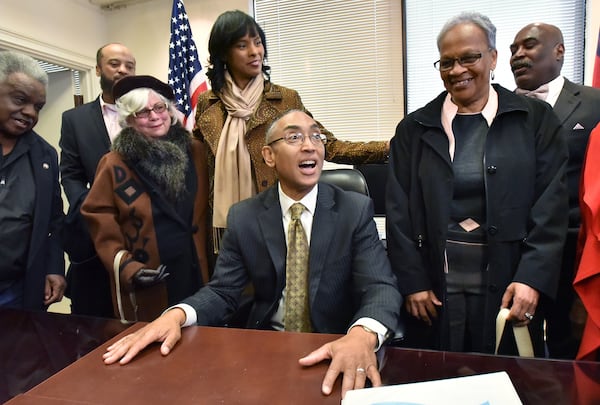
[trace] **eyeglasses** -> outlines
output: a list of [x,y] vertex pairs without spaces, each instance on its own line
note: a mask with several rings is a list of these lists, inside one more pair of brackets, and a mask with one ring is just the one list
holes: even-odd
[[150,109],[143,109],[139,111],[132,114],[135,118],[147,118],[151,115],[150,114],[153,110],[156,114],[160,114],[166,111],[168,107],[168,103],[157,103]]
[[455,62],[464,67],[472,66],[479,62],[482,57],[482,52],[474,53],[463,55],[456,58],[449,58],[441,59],[437,61],[433,64],[436,69],[440,71],[447,71],[451,70],[454,66]]
[[[300,145],[304,143],[306,137],[304,133],[300,132],[294,133],[289,133],[282,137],[274,140],[268,143],[268,146],[272,145],[272,144],[282,140],[291,145]],[[313,145],[326,144],[327,140],[326,136],[320,133],[314,133],[307,136],[311,141]]]

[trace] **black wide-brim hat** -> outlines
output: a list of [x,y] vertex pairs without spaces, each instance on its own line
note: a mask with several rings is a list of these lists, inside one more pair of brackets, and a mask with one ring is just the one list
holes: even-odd
[[167,98],[169,100],[174,100],[174,94],[172,88],[167,84],[152,76],[146,75],[138,75],[136,76],[126,76],[115,83],[113,87],[113,98],[116,100],[125,94],[135,89],[142,88],[148,88],[153,90]]

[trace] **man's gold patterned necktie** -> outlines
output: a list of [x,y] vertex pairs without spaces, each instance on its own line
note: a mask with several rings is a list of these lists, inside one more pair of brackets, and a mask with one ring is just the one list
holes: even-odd
[[295,203],[290,207],[291,215],[291,220],[288,229],[288,245],[286,265],[285,315],[284,322],[286,331],[307,332],[311,332],[310,316],[308,294],[309,249],[306,234],[300,219],[301,215],[305,208],[301,203]]

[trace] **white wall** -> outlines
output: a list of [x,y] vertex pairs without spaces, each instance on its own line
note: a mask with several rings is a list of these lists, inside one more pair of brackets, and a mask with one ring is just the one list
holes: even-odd
[[93,72],[95,64],[95,50],[108,40],[106,19],[100,9],[89,4],[87,0],[56,0],[48,1],[26,0],[0,0],[0,46],[4,48],[22,50],[40,59],[81,70],[83,90],[87,93],[94,94],[100,90]]
[[52,100],[52,102],[46,104],[40,113],[39,122],[34,129],[58,150],[58,143],[60,136],[60,132],[61,116],[62,112],[68,109],[73,108],[74,104],[73,95],[71,90],[72,82],[70,71],[63,71],[49,74],[49,83],[47,96],[47,100]]
[[[162,80],[167,80],[168,60],[168,48],[170,32],[170,22],[172,2],[164,0],[154,0],[131,6],[123,9],[107,12],[107,20],[109,35],[109,40],[122,42],[131,49],[137,59],[137,74],[151,74]],[[250,9],[249,0],[185,0],[185,7],[189,18],[194,39],[196,43],[201,64],[206,68],[208,55],[207,46],[209,33],[213,23],[219,14],[227,10],[238,9],[248,13]]]
[[84,55],[90,55],[90,49],[95,49],[107,39],[107,26],[100,9],[89,4],[87,0],[55,0],[49,1],[27,0],[1,0],[0,5],[0,28],[43,42]]

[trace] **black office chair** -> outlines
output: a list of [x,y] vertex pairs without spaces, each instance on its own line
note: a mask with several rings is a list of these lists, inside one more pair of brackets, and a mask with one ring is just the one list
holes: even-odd
[[350,168],[342,168],[336,169],[323,170],[321,174],[320,181],[335,185],[347,191],[354,191],[365,195],[370,196],[369,190],[366,179],[360,171]]
[[354,168],[362,173],[366,181],[369,191],[370,196],[374,203],[375,216],[385,216],[385,205],[386,187],[388,168],[388,163],[381,163],[379,164],[367,164],[354,166]]
[[[354,191],[363,194],[372,198],[374,202],[374,210],[376,216],[385,216],[385,190],[387,178],[387,164],[368,164],[357,166],[353,169],[346,168],[323,170],[320,179],[321,181],[336,185],[347,191]],[[402,346],[404,338],[404,327],[403,320],[399,319],[400,324],[387,344],[394,346]],[[375,190],[375,195],[371,194],[369,184],[372,184]],[[385,239],[381,241],[386,246]]]

